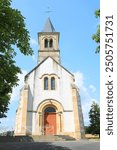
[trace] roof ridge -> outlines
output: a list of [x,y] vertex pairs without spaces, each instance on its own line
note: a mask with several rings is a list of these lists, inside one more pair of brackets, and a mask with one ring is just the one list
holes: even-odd
[[40,66],[43,62],[49,58],[49,57],[53,60],[60,66],[70,74],[73,76],[75,75],[69,71],[59,63],[54,59],[50,56],[47,57],[42,61],[35,67],[28,73],[25,75],[25,81],[26,79],[31,72]]

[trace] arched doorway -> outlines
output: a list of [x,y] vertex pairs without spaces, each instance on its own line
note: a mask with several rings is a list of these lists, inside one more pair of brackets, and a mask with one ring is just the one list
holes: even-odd
[[50,106],[46,108],[45,107],[44,114],[44,133],[45,135],[52,134],[52,135],[56,134],[56,109],[54,107]]
[[[49,99],[42,101],[37,108],[36,118],[37,122],[35,129],[36,127],[36,132],[35,130],[36,134],[38,131],[39,135],[50,134],[56,134],[58,135],[63,133],[64,125],[63,111],[64,111],[62,104],[56,100],[52,99]],[[54,122],[56,122],[56,125],[54,129],[55,129],[54,132],[50,133],[52,132],[49,133],[45,131],[47,130],[43,127],[46,125],[46,121],[44,124],[44,119],[45,121],[46,119],[46,115],[43,114],[46,114],[47,112],[52,115],[51,116],[51,118],[53,113],[53,116],[57,116],[54,118],[56,118]],[[54,110],[49,108],[47,107],[51,107],[55,109]],[[45,119],[44,118],[45,115]]]

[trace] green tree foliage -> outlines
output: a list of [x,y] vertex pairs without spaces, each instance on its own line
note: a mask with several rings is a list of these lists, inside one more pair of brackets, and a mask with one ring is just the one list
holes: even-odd
[[[100,25],[98,25],[97,28],[97,30],[95,34],[93,34],[92,38],[98,45],[95,52],[98,53],[100,52]],[[100,17],[100,10],[96,10],[95,13],[96,18]]]
[[8,110],[8,106],[10,99],[10,95],[12,92],[12,88],[15,86],[17,86],[18,78],[17,74],[22,72],[18,66],[16,66],[14,58],[16,55],[16,50],[12,47],[14,47],[14,45],[25,55],[32,55],[33,52],[30,46],[29,39],[30,41],[30,38],[28,30],[26,28],[24,20],[25,19],[22,15],[21,12],[16,9],[11,8],[11,0],[0,0],[0,118],[5,117],[6,117],[6,113]]
[[91,106],[91,108],[89,112],[90,126],[89,124],[88,132],[92,134],[99,134],[100,136],[100,108],[98,104],[94,102],[93,102]]

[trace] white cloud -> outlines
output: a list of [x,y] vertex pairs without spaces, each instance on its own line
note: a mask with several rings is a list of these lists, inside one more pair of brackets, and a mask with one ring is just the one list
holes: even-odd
[[75,77],[75,82],[79,89],[80,89],[80,93],[82,93],[82,96],[88,98],[86,97],[90,97],[89,96],[88,90],[84,83],[84,77],[83,72],[82,74],[79,70],[78,72],[74,73]]
[[38,45],[37,41],[35,39],[31,38],[30,40],[30,44],[33,45],[31,46]]
[[0,133],[13,130],[14,129],[15,121],[15,116],[11,116],[13,117],[1,118],[0,123],[1,121],[0,129]]
[[[85,78],[83,73],[79,71],[78,70],[75,74],[74,72],[75,78],[75,82],[79,89],[80,89],[80,93],[82,106],[84,121],[85,125],[88,125],[89,123],[89,117],[88,112],[89,114],[90,107],[93,101],[98,102],[98,100],[96,100],[96,99],[93,95],[93,94],[95,91],[96,93],[96,88],[91,84],[88,86],[85,85]],[[92,94],[91,92],[92,92],[94,92]]]
[[[33,46],[37,46],[38,44],[38,43],[35,39],[31,38],[30,40],[30,44]],[[34,53],[32,56],[32,59],[35,61],[33,62],[37,62],[37,58]]]
[[95,86],[91,84],[92,85],[89,85],[90,90],[91,88],[92,93],[95,93],[96,91],[96,87]]
[[83,72],[82,74],[79,70],[78,72],[74,73],[75,77],[75,81],[78,86],[81,87],[82,87],[84,83],[84,79]]
[[35,61],[33,62],[37,62],[37,59],[35,55],[32,55],[32,59]]
[[13,88],[13,91],[11,95],[11,99],[10,102],[11,102],[15,101],[19,99],[19,92],[22,87],[23,87],[24,83],[24,77],[27,73],[27,71],[26,70],[22,70],[22,74],[18,74],[19,82],[18,83],[19,85],[18,86]]

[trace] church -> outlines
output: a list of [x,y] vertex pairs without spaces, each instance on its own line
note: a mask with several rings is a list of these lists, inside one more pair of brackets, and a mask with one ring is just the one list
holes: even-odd
[[68,70],[64,67],[61,64],[59,45],[60,33],[56,31],[49,17],[48,18],[42,31],[38,33],[38,41],[39,45],[38,58],[38,62],[37,66],[30,71],[25,77],[25,83],[23,87],[20,91],[19,102],[18,108],[16,114],[15,135],[67,135],[75,138],[76,139],[80,139],[84,137],[84,126],[83,117],[80,98],[79,90],[75,83],[75,78],[73,74]]

